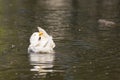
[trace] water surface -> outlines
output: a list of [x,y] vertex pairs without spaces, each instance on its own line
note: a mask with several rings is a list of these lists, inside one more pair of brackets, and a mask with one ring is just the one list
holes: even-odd
[[[119,0],[100,1],[96,0],[39,0],[18,0],[14,1],[4,0],[0,0],[0,6],[1,4],[0,11],[0,80],[57,80],[113,80],[120,80],[120,63],[119,65],[120,59],[120,34],[119,23],[120,19],[119,15],[120,13]],[[36,26],[40,26],[43,28],[51,35],[52,35],[54,40],[56,44],[55,50],[55,54],[27,54],[27,50],[29,43],[29,38],[31,34],[37,30]],[[111,24],[112,21],[115,24]]]

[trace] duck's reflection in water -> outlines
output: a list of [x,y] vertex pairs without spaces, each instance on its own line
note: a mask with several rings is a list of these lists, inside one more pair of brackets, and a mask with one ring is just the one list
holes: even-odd
[[42,53],[44,54],[36,53],[31,53],[29,57],[30,57],[30,64],[34,67],[30,70],[33,71],[37,71],[38,73],[38,75],[46,77],[47,73],[58,72],[64,72],[61,70],[55,70],[53,69],[54,65],[53,64],[55,56],[55,54],[54,53],[50,54],[52,53],[44,53],[46,54]]
[[53,72],[52,68],[53,68],[54,54],[46,53],[46,54],[32,53],[30,55],[30,64],[34,67],[30,70],[33,71],[38,71],[39,75],[45,75],[49,72]]

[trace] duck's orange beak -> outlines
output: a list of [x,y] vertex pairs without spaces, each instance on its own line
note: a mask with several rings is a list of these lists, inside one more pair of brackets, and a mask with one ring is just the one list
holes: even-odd
[[39,36],[42,36],[43,34],[43,32],[39,32]]

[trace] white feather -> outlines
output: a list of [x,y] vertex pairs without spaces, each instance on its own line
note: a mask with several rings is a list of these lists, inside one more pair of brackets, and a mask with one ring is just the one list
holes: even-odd
[[[34,53],[39,52],[44,52],[53,53],[54,52],[53,49],[55,46],[55,44],[52,38],[52,36],[49,36],[45,30],[39,27],[38,27],[39,32],[38,32],[35,32],[31,35],[30,40],[30,44],[28,48],[28,52],[30,53],[31,52],[36,52]],[[43,34],[42,36],[39,36],[39,33],[40,32],[44,33]]]

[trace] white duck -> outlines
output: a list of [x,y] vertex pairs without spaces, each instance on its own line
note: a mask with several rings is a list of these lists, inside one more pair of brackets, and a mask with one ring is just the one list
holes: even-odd
[[55,46],[55,44],[53,40],[52,41],[52,36],[49,36],[45,30],[40,27],[38,27],[39,32],[35,32],[31,35],[30,40],[30,44],[28,48],[28,53],[34,52],[35,53],[42,52],[53,53],[54,52],[53,49]]

